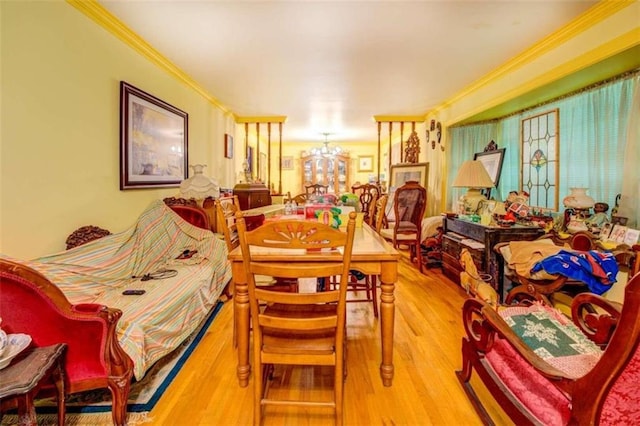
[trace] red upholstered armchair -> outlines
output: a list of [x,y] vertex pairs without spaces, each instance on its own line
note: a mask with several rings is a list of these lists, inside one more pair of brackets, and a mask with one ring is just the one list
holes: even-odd
[[467,394],[485,423],[492,423],[469,381],[474,370],[498,403],[516,424],[555,425],[619,425],[636,424],[640,418],[640,392],[636,391],[640,376],[640,272],[627,283],[622,309],[599,296],[585,292],[575,297],[572,307],[573,322],[540,304],[522,305],[496,310],[476,299],[468,299],[463,306],[463,317],[466,333],[462,344],[463,366],[457,375]]
[[[115,326],[123,312],[102,305],[88,304],[71,305],[62,292],[41,274],[23,265],[0,258],[0,314],[3,329],[8,333],[25,333],[31,335],[33,344],[37,346],[45,346],[62,342],[67,343],[68,347],[65,363],[66,375],[65,380],[66,392],[70,394],[86,390],[109,387],[113,398],[113,421],[115,425],[126,425],[126,406],[133,370],[133,362],[118,344],[115,332]],[[29,310],[18,309],[19,306],[30,306]]]

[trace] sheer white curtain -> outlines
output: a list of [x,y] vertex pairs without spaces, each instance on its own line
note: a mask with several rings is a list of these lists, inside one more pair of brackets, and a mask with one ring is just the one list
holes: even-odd
[[[559,200],[569,194],[571,187],[587,187],[591,196],[597,201],[605,202],[613,209],[617,194],[622,194],[619,215],[629,217],[629,226],[636,227],[640,224],[640,122],[640,70],[631,75],[533,109],[510,116],[494,123],[455,127],[450,130],[450,153],[448,183],[452,181],[459,166],[464,160],[472,159],[475,152],[481,151],[488,140],[494,139],[501,148],[506,148],[499,189],[494,193],[496,199],[504,199],[509,191],[520,189],[520,123],[523,119],[555,108],[559,108],[559,149],[560,155]],[[462,192],[449,187],[447,203],[450,207]]]
[[636,75],[634,87],[633,85],[630,103],[631,107],[627,129],[623,170],[622,195],[618,215],[630,218],[628,225],[634,228],[640,228],[640,75]]

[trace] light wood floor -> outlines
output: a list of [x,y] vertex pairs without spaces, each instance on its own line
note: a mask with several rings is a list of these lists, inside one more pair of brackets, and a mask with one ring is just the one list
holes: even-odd
[[[348,375],[345,385],[345,425],[481,425],[480,421],[457,380],[454,372],[462,366],[460,349],[463,330],[461,323],[461,307],[466,295],[462,289],[443,276],[438,267],[423,275],[404,258],[399,269],[399,280],[395,288],[396,306],[394,352],[395,376],[392,387],[383,387],[379,374],[380,353],[379,326],[368,303],[348,303]],[[253,390],[252,381],[246,389],[239,387],[236,376],[236,357],[232,342],[232,302],[227,302],[196,349],[150,415],[153,425],[251,425]],[[289,397],[321,397],[330,395],[332,383],[331,371],[322,368],[299,367],[285,371],[277,370],[271,391],[283,392]],[[263,425],[333,425],[333,413],[326,409],[312,409],[267,407]],[[510,424],[489,396],[485,396],[490,414],[499,425]],[[281,388],[291,386],[302,391],[289,392]]]

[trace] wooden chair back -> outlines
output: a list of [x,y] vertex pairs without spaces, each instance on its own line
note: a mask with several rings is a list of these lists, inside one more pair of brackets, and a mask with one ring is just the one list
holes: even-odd
[[317,184],[313,184],[311,185],[307,185],[306,184],[305,189],[307,196],[312,195],[323,195],[328,193],[328,185]]
[[[262,406],[269,404],[289,404],[299,406],[327,406],[336,409],[336,424],[342,424],[346,313],[346,285],[334,290],[312,293],[287,293],[264,290],[256,286],[256,275],[267,275],[297,279],[340,276],[340,282],[348,282],[355,227],[355,214],[351,212],[345,233],[324,224],[312,221],[286,220],[267,222],[252,231],[247,231],[245,220],[240,213],[236,217],[244,268],[248,283],[249,302],[253,327],[254,424],[260,424]],[[292,401],[280,401],[270,398],[263,382],[270,364],[311,365],[325,365],[334,366],[334,400],[321,402],[304,400]]]
[[236,213],[240,211],[239,201],[237,195],[231,197],[219,198],[215,203],[218,232],[222,233],[229,252],[239,245],[236,222]]
[[386,206],[388,202],[388,198],[389,198],[388,194],[383,194],[378,198],[374,204],[375,208],[372,216],[373,220],[372,221],[372,225],[378,234],[385,224],[385,218]]
[[304,206],[306,203],[308,199],[308,195],[305,193],[299,194],[292,197],[289,191],[287,201],[291,202],[295,202],[297,206]]
[[420,247],[421,242],[422,222],[426,206],[426,189],[420,185],[417,181],[407,181],[405,184],[395,190],[394,199],[394,210],[395,220],[392,231],[381,230],[381,235],[386,238],[392,240],[395,247],[401,244],[409,246],[411,254],[411,261],[418,261],[418,266],[421,272],[424,266],[422,260],[422,255]]
[[381,192],[378,185],[366,183],[366,184],[355,185],[351,188],[353,193],[358,196],[359,201],[360,211],[365,213],[364,221],[371,225],[373,225],[371,210],[375,208],[375,203]]

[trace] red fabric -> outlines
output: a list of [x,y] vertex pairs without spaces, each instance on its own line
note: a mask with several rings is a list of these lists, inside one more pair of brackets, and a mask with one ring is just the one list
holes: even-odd
[[640,393],[637,386],[640,382],[640,350],[637,348],[633,357],[618,379],[614,384],[608,396],[606,397],[600,420],[600,425],[612,425],[612,426],[637,424],[640,420]]
[[517,398],[542,424],[550,426],[567,424],[570,417],[569,401],[562,393],[545,379],[529,364],[521,358],[515,350],[503,339],[496,339],[493,349],[486,354],[486,358],[504,384]]
[[[32,344],[39,346],[46,346],[62,342],[68,345],[65,365],[67,377],[67,384],[90,379],[106,377],[106,368],[103,358],[96,355],[104,353],[106,324],[100,318],[84,316],[80,319],[71,317],[71,313],[67,314],[54,304],[51,298],[41,293],[39,289],[29,282],[13,275],[2,272],[0,276],[0,316],[2,320],[2,328],[8,333],[26,333],[32,337]],[[81,309],[88,309],[90,305],[85,305]]]
[[209,230],[210,226],[209,219],[205,211],[199,208],[189,206],[177,205],[171,205],[170,208],[175,212],[183,219],[193,225],[201,228]]

